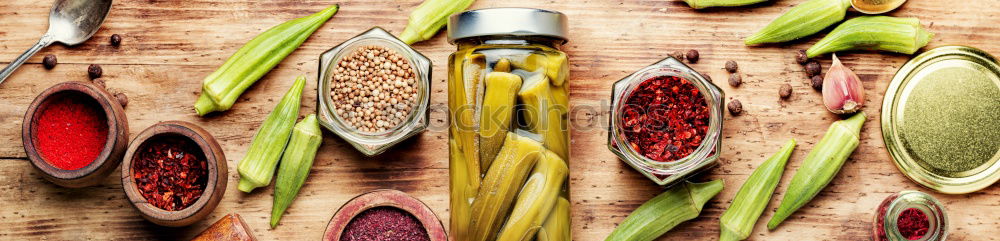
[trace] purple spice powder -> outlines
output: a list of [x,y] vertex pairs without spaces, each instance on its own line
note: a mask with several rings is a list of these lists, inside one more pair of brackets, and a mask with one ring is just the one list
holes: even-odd
[[362,212],[352,219],[349,224],[345,227],[345,231],[341,236],[340,241],[429,241],[430,239],[426,230],[420,221],[410,213],[394,207],[375,207]]

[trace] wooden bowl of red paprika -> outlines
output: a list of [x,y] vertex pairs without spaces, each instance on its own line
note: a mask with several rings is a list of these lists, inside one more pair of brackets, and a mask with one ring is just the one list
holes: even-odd
[[124,159],[121,170],[122,185],[128,199],[144,218],[158,225],[173,227],[187,226],[204,219],[216,208],[226,190],[228,170],[226,159],[221,147],[211,134],[194,124],[180,121],[166,121],[154,125],[144,130],[131,142]]
[[128,124],[123,107],[116,98],[102,87],[89,82],[71,81],[57,84],[41,92],[30,105],[25,114],[22,125],[22,140],[25,151],[32,164],[46,179],[60,186],[72,188],[91,186],[102,183],[105,177],[113,171],[120,163],[128,141]]
[[336,212],[328,225],[323,237],[323,241],[364,240],[370,240],[376,237],[387,238],[391,240],[414,240],[447,241],[448,237],[440,220],[424,203],[401,191],[386,189],[380,189],[359,195],[346,203]]

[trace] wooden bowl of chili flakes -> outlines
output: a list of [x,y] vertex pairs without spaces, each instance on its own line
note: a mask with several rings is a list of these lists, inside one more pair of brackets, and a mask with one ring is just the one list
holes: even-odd
[[194,124],[180,121],[169,121],[156,124],[141,132],[130,144],[123,161],[121,171],[123,188],[131,204],[138,209],[144,218],[158,225],[174,227],[187,226],[203,219],[215,209],[225,192],[227,181],[228,169],[225,156],[219,144],[208,132]]

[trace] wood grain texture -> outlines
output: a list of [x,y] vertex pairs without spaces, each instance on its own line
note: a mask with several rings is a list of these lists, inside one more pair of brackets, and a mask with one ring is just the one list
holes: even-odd
[[[240,213],[259,240],[317,240],[336,209],[354,196],[378,188],[396,188],[423,200],[447,223],[448,173],[445,115],[447,57],[454,49],[441,34],[426,42],[414,45],[434,62],[432,129],[380,156],[366,159],[343,141],[327,132],[310,177],[277,229],[267,228],[272,196],[270,188],[244,195],[235,188],[237,181],[236,162],[243,157],[254,132],[296,76],[303,74],[315,81],[318,54],[376,25],[398,34],[405,25],[409,10],[419,4],[419,0],[272,1],[268,0],[118,0],[102,29],[90,40],[76,47],[54,46],[40,52],[0,87],[0,144],[0,196],[0,239],[94,239],[99,240],[190,239],[227,213]],[[726,116],[721,164],[696,180],[726,179],[726,190],[706,205],[701,217],[680,225],[661,239],[666,240],[716,240],[719,217],[750,172],[791,137],[800,142],[763,220],[770,218],[795,170],[835,117],[823,108],[820,94],[809,87],[803,69],[793,62],[793,49],[806,49],[818,36],[779,46],[744,47],[741,40],[787,9],[805,0],[779,0],[744,8],[693,10],[677,0],[511,0],[507,1],[479,0],[472,7],[535,7],[561,11],[569,15],[571,40],[564,50],[571,56],[573,120],[571,170],[573,233],[577,240],[602,240],[632,210],[662,189],[622,163],[606,147],[607,102],[612,82],[677,50],[698,49],[702,60],[692,66],[722,83],[728,78],[723,66],[726,60],[737,60],[745,83],[736,89],[722,84],[727,99],[741,99],[746,114],[736,117]],[[217,137],[228,157],[230,187],[218,208],[204,221],[185,228],[162,228],[145,221],[126,202],[118,176],[110,175],[102,185],[81,189],[64,189],[47,182],[31,169],[20,142],[21,118],[32,98],[44,89],[61,81],[86,80],[87,64],[102,64],[108,87],[123,91],[131,97],[127,112],[131,130],[141,130],[159,121],[182,120],[199,124]],[[840,58],[861,76],[868,95],[865,111],[870,114],[858,149],[829,187],[774,231],[767,231],[761,220],[751,236],[753,240],[866,240],[875,206],[888,194],[909,189],[932,192],[911,182],[896,169],[885,150],[878,125],[879,106],[891,76],[909,57],[895,54],[849,53]],[[197,117],[192,108],[203,79],[249,39],[273,25],[320,10],[333,3],[341,3],[341,11],[289,57],[244,94],[231,111],[205,118]],[[913,0],[889,15],[917,17],[936,35],[929,45],[962,44],[1000,54],[1000,2],[992,0]],[[967,195],[932,194],[949,208],[951,240],[991,240],[1000,232],[1000,187],[996,185]],[[0,61],[12,60],[44,33],[50,1],[0,0]],[[309,82],[303,97],[303,116],[315,109],[315,82]],[[57,54],[60,63],[54,70],[45,70],[40,63],[45,54]],[[789,100],[780,100],[777,91],[782,83],[792,84],[794,93]],[[122,34],[122,46],[116,49],[107,44],[110,34]],[[831,64],[827,56],[822,62],[825,67]]]

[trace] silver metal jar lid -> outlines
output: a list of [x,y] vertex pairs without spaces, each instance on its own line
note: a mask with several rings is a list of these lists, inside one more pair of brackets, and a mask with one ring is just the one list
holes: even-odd
[[536,36],[549,37],[567,40],[568,31],[566,15],[559,12],[547,10],[530,8],[490,8],[462,12],[451,16],[448,23],[448,41],[454,44],[455,40],[472,37],[491,36]]

